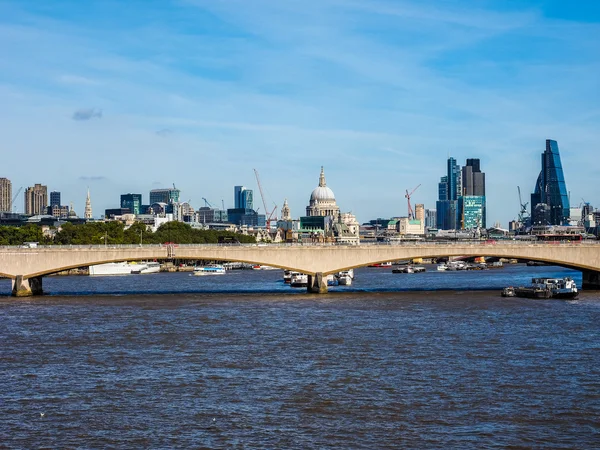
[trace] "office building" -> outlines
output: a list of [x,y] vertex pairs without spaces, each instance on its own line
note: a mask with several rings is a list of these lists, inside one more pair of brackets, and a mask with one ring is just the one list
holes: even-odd
[[234,209],[253,209],[253,190],[249,189],[244,186],[234,186]]
[[120,207],[123,209],[127,209],[133,214],[137,215],[146,212],[142,210],[142,194],[135,194],[129,193],[127,194],[122,194],[120,197]]
[[[460,229],[473,229],[479,227],[486,228],[486,208],[485,185],[485,173],[481,172],[479,159],[467,159],[466,164],[462,169],[462,193],[459,199]],[[464,199],[460,200],[461,196]]]
[[460,167],[454,158],[450,157],[447,161],[447,174],[441,177],[438,186],[438,200],[436,203],[436,223],[438,228],[445,230],[454,229],[458,226],[457,222],[458,198],[462,188]]
[[[562,167],[558,145],[556,141],[547,139],[546,142],[546,148],[541,157],[541,170],[535,185],[534,191],[531,195],[531,208],[532,224],[544,226],[549,225],[560,225],[567,224],[569,220],[570,210],[570,204],[565,180]],[[546,205],[538,207],[538,205]]]
[[47,186],[36,184],[32,187],[28,187],[25,192],[24,196],[25,214],[28,215],[44,215],[47,211],[48,201]]
[[424,226],[425,220],[425,211],[424,204],[416,204],[415,207],[415,219],[420,221],[423,226]]
[[12,184],[10,180],[6,178],[0,178],[0,212],[12,212]]
[[61,193],[57,191],[51,191],[50,194],[49,198],[50,198],[49,206],[53,207],[56,206],[60,206],[61,204]]
[[437,216],[436,218],[437,211],[434,209],[426,209],[425,212],[425,224],[424,224],[426,229],[433,229],[437,228]]
[[266,216],[263,214],[258,214],[255,210],[247,208],[235,208],[227,210],[227,214],[228,222],[241,226],[260,227],[266,227]]
[[175,188],[168,188],[166,189],[154,189],[150,191],[149,198],[149,202],[151,205],[155,203],[161,203],[170,204],[179,202],[180,194],[180,190]]
[[461,229],[468,229],[485,228],[485,196],[474,196],[463,196],[459,197],[459,208],[461,216]]

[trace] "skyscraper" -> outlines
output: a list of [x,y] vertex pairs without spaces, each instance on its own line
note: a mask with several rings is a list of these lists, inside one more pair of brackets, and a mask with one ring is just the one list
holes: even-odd
[[[565,181],[557,141],[547,139],[546,142],[546,148],[541,157],[541,170],[535,185],[534,191],[531,195],[531,211],[532,221],[534,225],[559,225],[568,223],[570,212],[570,205],[568,193]],[[542,206],[538,207],[538,205],[547,205],[547,208]]]
[[45,214],[47,209],[48,203],[47,186],[36,184],[32,187],[28,187],[25,192],[24,197],[25,210],[25,214],[30,215],[38,215]]
[[234,186],[234,203],[235,209],[253,209],[253,190],[249,189],[244,186]]
[[50,192],[50,202],[49,206],[53,207],[56,206],[60,206],[61,204],[61,193],[57,191],[54,191]]
[[12,184],[10,180],[6,178],[0,178],[0,212],[12,212]]
[[485,173],[480,171],[480,159],[467,159],[466,164],[462,169],[462,192],[459,198],[459,211],[461,224],[461,228],[466,229],[471,229],[479,227],[486,228],[486,209],[485,186]]
[[437,225],[439,229],[455,229],[458,225],[457,218],[458,202],[458,198],[462,190],[461,169],[454,158],[450,157],[447,161],[447,172],[446,176],[441,177],[438,187],[438,200],[436,203]]

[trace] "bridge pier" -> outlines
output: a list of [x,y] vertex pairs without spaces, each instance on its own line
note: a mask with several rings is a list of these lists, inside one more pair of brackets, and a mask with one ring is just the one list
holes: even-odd
[[307,292],[312,293],[318,293],[320,294],[328,292],[327,288],[327,284],[326,277],[324,277],[322,272],[318,272],[313,275],[309,274],[308,279]]
[[587,290],[600,290],[600,272],[594,271],[582,271],[582,289]]
[[12,280],[12,296],[19,297],[25,297],[43,295],[42,280],[42,276],[33,277],[29,278],[25,278],[21,275],[17,275],[15,279]]

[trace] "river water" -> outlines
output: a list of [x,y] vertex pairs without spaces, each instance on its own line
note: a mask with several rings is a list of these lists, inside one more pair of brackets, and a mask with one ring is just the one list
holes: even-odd
[[[113,277],[48,277],[43,280],[49,296],[26,299],[0,298],[0,448],[536,448],[600,448],[600,292],[583,292],[576,301],[509,299],[498,296],[502,286],[526,284],[532,276],[573,276],[580,284],[581,274],[556,267],[525,267],[521,265],[480,272],[392,274],[389,269],[359,269],[352,288],[334,287],[328,295],[310,295],[280,283],[281,271],[241,271],[222,276],[194,277],[184,273]],[[9,294],[10,282],[0,279],[0,293]]]

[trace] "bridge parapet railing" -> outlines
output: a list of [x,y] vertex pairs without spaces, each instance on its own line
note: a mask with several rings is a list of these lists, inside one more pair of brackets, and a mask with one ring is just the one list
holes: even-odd
[[274,243],[264,244],[260,243],[244,244],[220,244],[216,243],[198,244],[122,244],[106,245],[102,244],[86,245],[39,245],[34,247],[26,246],[0,246],[0,251],[5,250],[55,250],[76,249],[91,250],[136,249],[162,249],[170,247],[193,248],[234,248],[238,247],[251,248],[307,248],[320,247],[324,248],[339,247],[347,248],[376,247],[422,247],[455,246],[527,246],[542,247],[557,246],[561,247],[600,246],[600,241],[538,241],[516,240],[500,240],[496,241],[484,240],[433,240],[428,241],[382,242],[364,242],[359,245],[340,243]]

